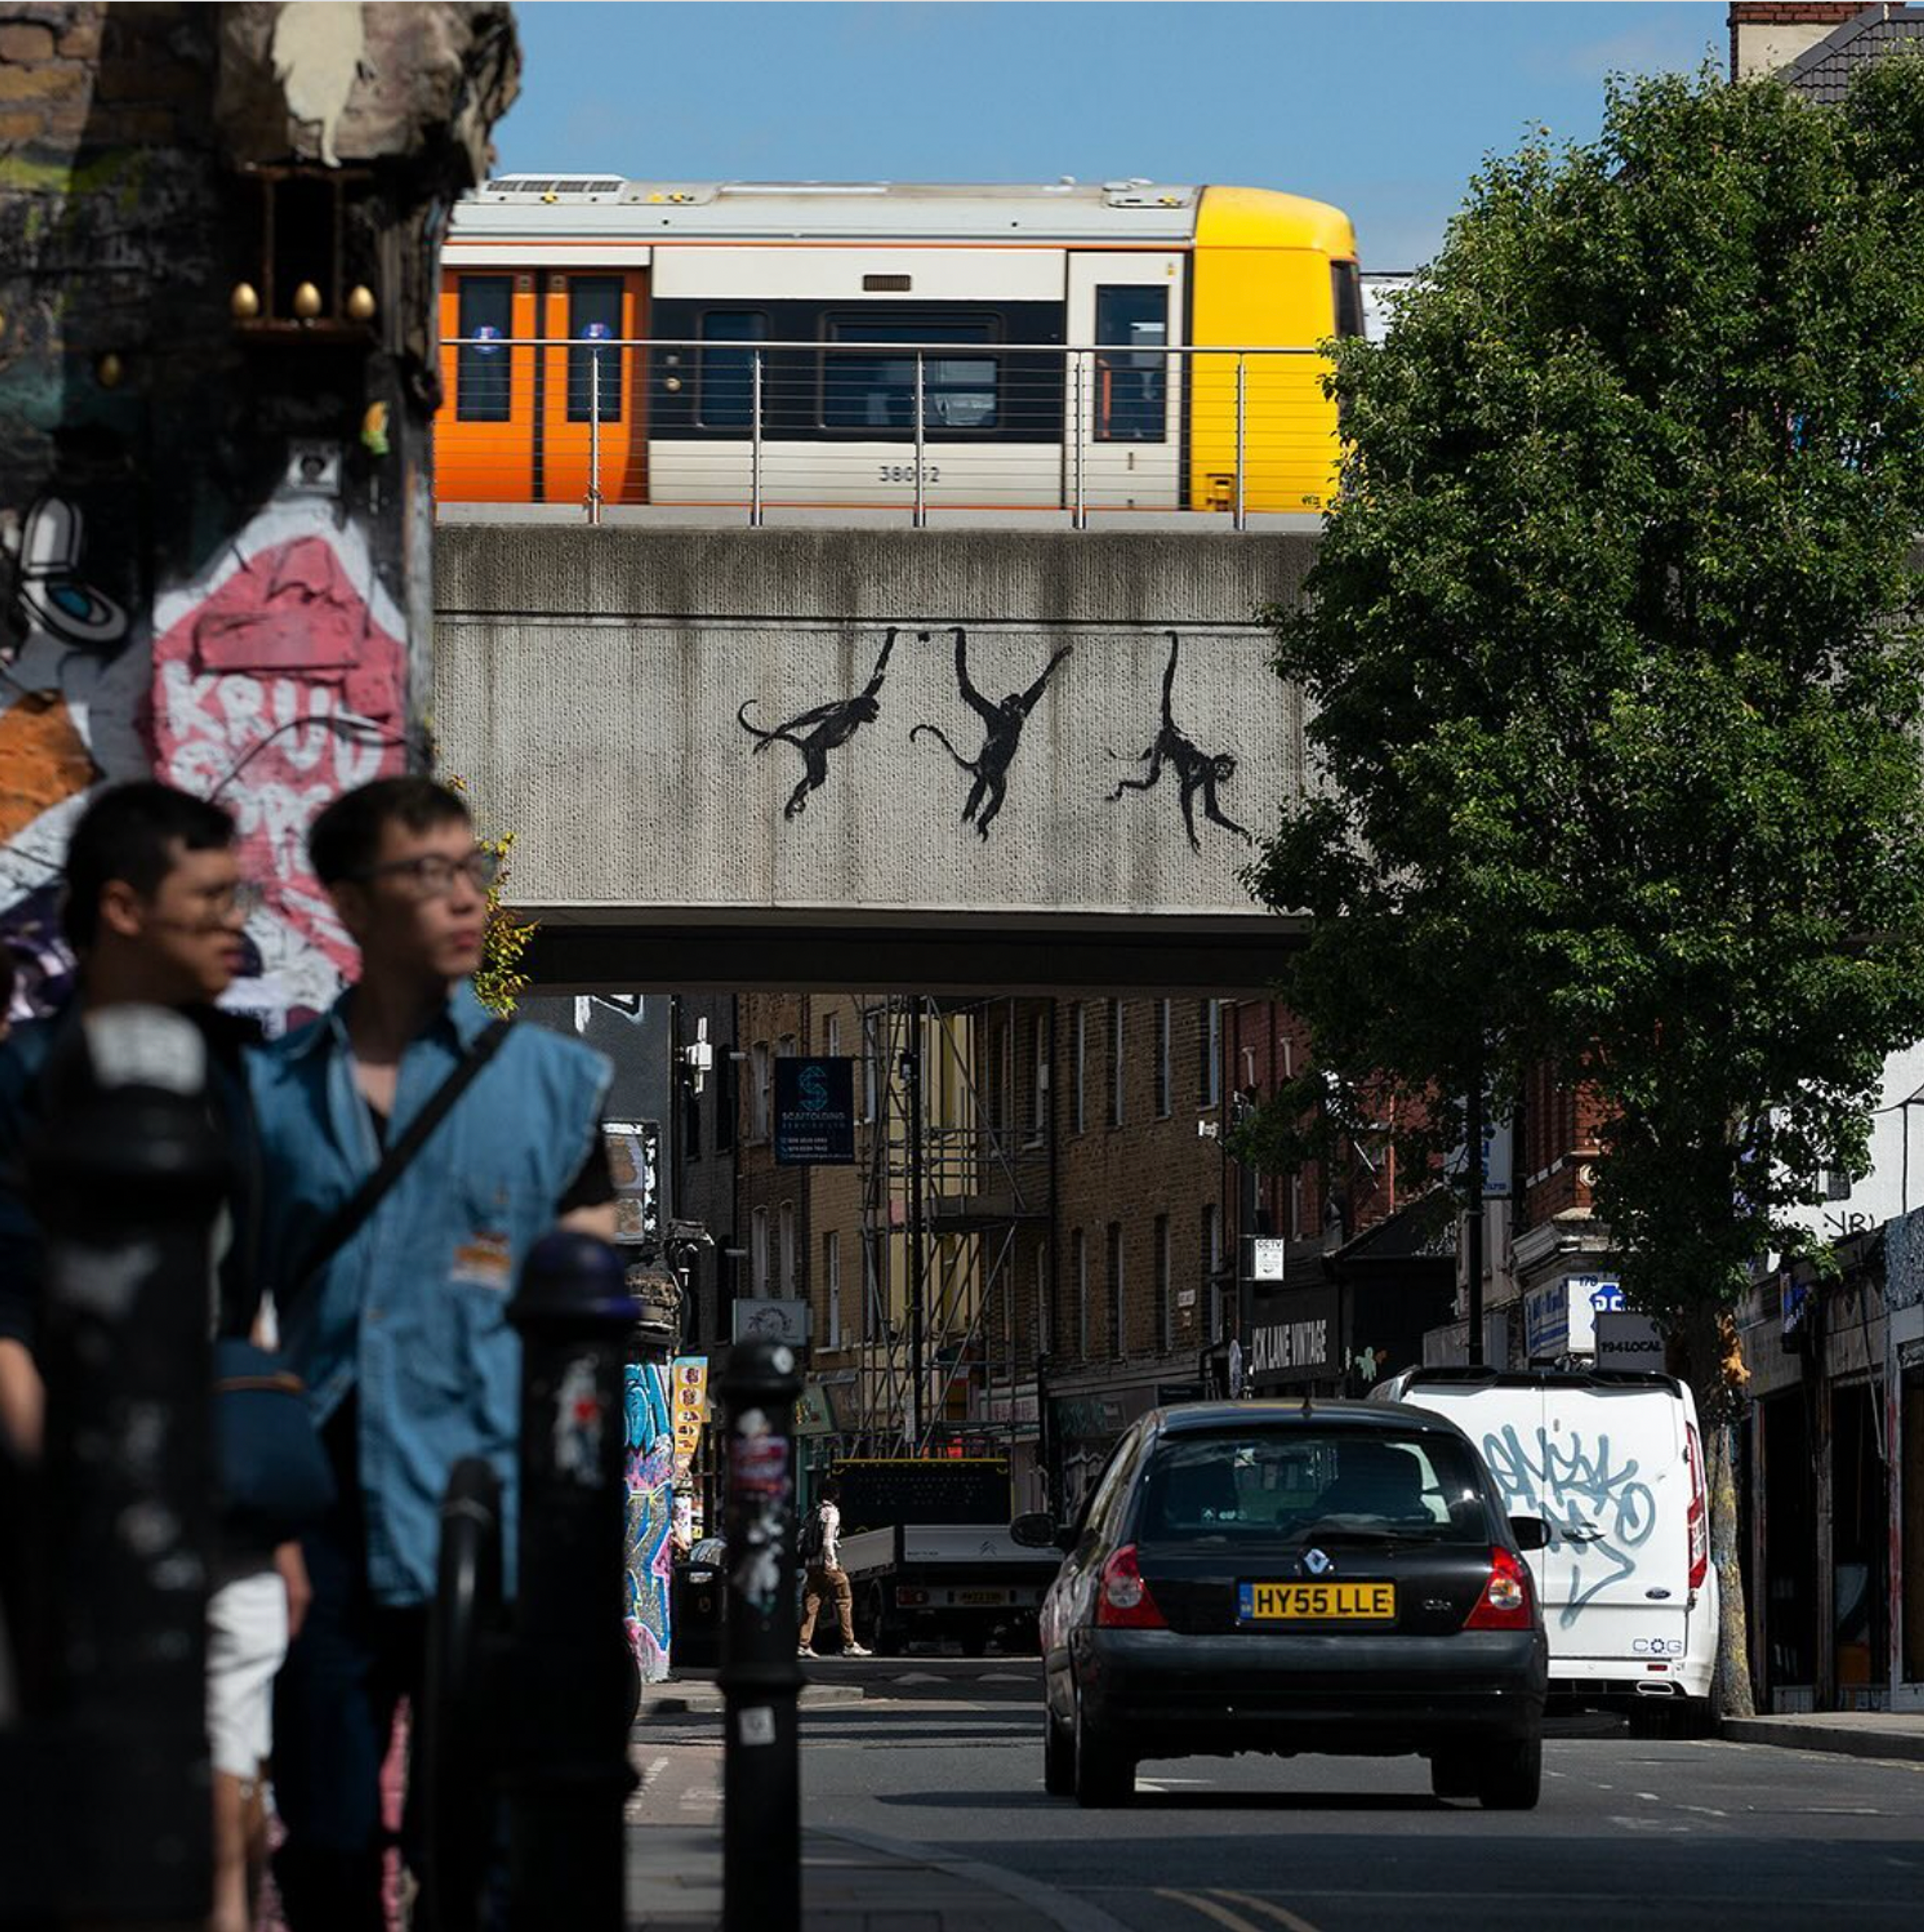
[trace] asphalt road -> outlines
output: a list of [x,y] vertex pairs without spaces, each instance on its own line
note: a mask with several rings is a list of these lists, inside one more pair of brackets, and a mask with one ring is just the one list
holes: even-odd
[[1418,1759],[1206,1759],[1146,1764],[1132,1806],[1093,1813],[1044,1795],[1033,1664],[884,1664],[811,1670],[818,1682],[860,1670],[868,1700],[805,1712],[802,1772],[807,1826],[925,1847],[946,1859],[973,1861],[1055,1888],[1061,1922],[1090,1932],[1122,1927],[1180,1932],[1351,1932],[1407,1928],[1664,1928],[1917,1927],[1924,1911],[1924,1765],[1884,1763],[1715,1742],[1645,1742],[1596,1718],[1552,1725],[1543,1802],[1533,1814],[1496,1814],[1431,1797],[1426,1766]]

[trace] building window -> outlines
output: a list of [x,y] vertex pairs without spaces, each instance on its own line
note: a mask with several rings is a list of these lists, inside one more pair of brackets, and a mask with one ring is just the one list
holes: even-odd
[[1200,1003],[1199,1092],[1202,1106],[1206,1108],[1220,1106],[1224,1002],[1212,998]]
[[1031,1144],[1041,1144],[1047,1133],[1049,1076],[1049,1009],[1038,1007],[1033,1012],[1032,1064],[1029,1100],[1028,1138]]
[[570,348],[568,352],[568,416],[570,422],[587,422],[597,416],[602,423],[619,423],[622,415],[622,350],[610,345],[619,341],[622,333],[623,286],[620,277],[572,277],[568,280]]
[[1113,1128],[1122,1125],[1124,1116],[1123,1001],[1113,999],[1108,1002],[1108,1125]]
[[797,1286],[795,1204],[791,1201],[780,1204],[778,1225],[781,1292],[784,1298],[793,1298]]
[[1034,1256],[1034,1283],[1037,1347],[1039,1354],[1047,1354],[1052,1351],[1054,1340],[1054,1324],[1049,1292],[1048,1247],[1044,1243],[1038,1246]]
[[460,422],[505,422],[511,417],[511,373],[514,351],[505,344],[512,334],[512,278],[508,276],[460,277],[457,333],[463,340],[457,358],[456,417]]
[[1086,1080],[1087,1054],[1087,1015],[1086,1005],[1077,1002],[1074,1009],[1072,1030],[1071,1131],[1080,1134],[1086,1126]]
[[826,1346],[832,1350],[841,1348],[842,1339],[839,1232],[831,1230],[823,1236],[823,1272],[826,1300]]
[[759,1142],[766,1140],[769,1135],[772,1112],[772,1069],[769,1046],[767,1041],[757,1041],[751,1048],[751,1064],[753,1082],[752,1100],[751,1139]]
[[[745,430],[751,426],[754,385],[754,364],[756,351],[748,347],[705,347],[699,352],[697,420],[703,428]],[[704,343],[752,344],[766,339],[766,318],[762,313],[742,310],[709,310],[702,318],[700,332]],[[764,369],[764,410],[767,401]]]
[[[825,354],[822,389],[822,422],[828,429],[908,436],[914,432],[917,357],[892,350],[868,355],[840,352]],[[997,358],[929,356],[921,358],[923,422],[927,430],[992,430],[997,424]],[[832,339],[837,343],[946,345],[993,340],[990,323],[953,319],[918,321],[844,319],[832,322]]]
[[751,1220],[751,1291],[756,1299],[766,1299],[769,1293],[769,1228],[768,1211],[765,1207],[754,1209]]
[[718,1155],[733,1150],[736,1139],[736,1110],[739,1104],[739,1080],[738,1065],[727,1046],[721,1046],[716,1049],[715,1117],[714,1145]]
[[1216,1204],[1207,1203],[1202,1207],[1200,1255],[1203,1276],[1207,1288],[1209,1325],[1208,1339],[1213,1342],[1223,1338],[1223,1283],[1218,1277],[1222,1262],[1221,1213]]
[[1071,1277],[1075,1298],[1077,1354],[1078,1360],[1086,1363],[1091,1358],[1091,1315],[1087,1269],[1086,1245],[1083,1231],[1078,1227],[1071,1232]]
[[798,1052],[798,1036],[792,1033],[781,1036],[777,1046],[777,1058],[793,1058]]
[[841,1030],[839,1015],[832,1012],[826,1017],[824,1023],[824,1051],[826,1058],[841,1058]]
[[1158,352],[1167,346],[1168,290],[1160,285],[1098,286],[1095,291],[1095,341],[1101,346],[1094,359],[1094,440],[1098,442],[1161,442],[1166,436],[1167,358]]
[[878,1238],[873,1232],[865,1230],[862,1238],[862,1337],[866,1341],[875,1341],[886,1337],[886,1312],[882,1306],[882,1292],[878,1261]]
[[1107,1226],[1106,1294],[1110,1354],[1119,1358],[1126,1353],[1124,1328],[1124,1260],[1122,1224],[1112,1222]]
[[877,1119],[880,1112],[882,1054],[880,1016],[871,1012],[864,1013],[862,1022],[863,1039],[862,1077],[862,1118],[871,1123]]
[[1156,1002],[1155,1012],[1155,1113],[1158,1118],[1168,1118],[1173,1109],[1171,1058],[1172,1001],[1164,998]]
[[1161,1353],[1168,1354],[1174,1346],[1174,1318],[1170,1279],[1170,1220],[1166,1214],[1155,1216],[1153,1234],[1154,1316],[1158,1346]]
[[1016,1024],[1012,1016],[997,1028],[994,1124],[998,1133],[1008,1134],[1013,1128]]

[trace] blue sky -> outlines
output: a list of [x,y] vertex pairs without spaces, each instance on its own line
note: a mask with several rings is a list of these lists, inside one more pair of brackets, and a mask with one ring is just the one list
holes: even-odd
[[1725,8],[1713,0],[1686,4],[1388,4],[1388,0],[1296,4],[1006,0],[999,4],[754,4],[523,0],[517,9],[526,57],[523,94],[496,132],[502,170],[597,171],[673,178],[1026,180],[1127,176],[1281,188],[1338,203],[1355,218],[1365,268],[1410,267],[1433,252],[1470,174],[1486,152],[1509,151],[1532,127],[1582,140],[1596,131],[1607,74],[1685,69],[1726,58]]

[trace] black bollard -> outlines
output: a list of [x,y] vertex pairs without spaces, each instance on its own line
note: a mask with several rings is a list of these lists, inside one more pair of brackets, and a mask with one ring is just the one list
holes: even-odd
[[752,1340],[734,1346],[720,1386],[726,1416],[727,1467],[725,1528],[729,1585],[719,1677],[726,1703],[724,1760],[724,1932],[757,1932],[801,1924],[800,1804],[797,1698],[802,1678],[796,1654],[794,1412],[802,1387],[793,1350],[784,1344]]
[[206,1732],[206,1600],[212,1532],[211,1228],[227,1180],[226,1152],[207,1108],[205,1048],[190,1022],[160,1009],[124,1006],[90,1015],[49,1064],[43,1128],[27,1159],[29,1202],[46,1237],[40,1356],[49,1394],[39,1550],[43,1612],[21,1659],[24,1720],[4,1738],[0,1809],[18,1843],[0,1850],[0,1918],[199,1927],[211,1906],[211,1775]]
[[509,1924],[517,1932],[565,1925],[573,1932],[617,1932],[625,1924],[624,1806],[634,1782],[628,1760],[628,1648],[624,1630],[625,1360],[638,1311],[625,1288],[622,1262],[610,1245],[583,1234],[552,1234],[531,1254],[509,1314],[523,1343],[518,1571],[510,1658],[511,1746],[503,1782],[509,1810]]

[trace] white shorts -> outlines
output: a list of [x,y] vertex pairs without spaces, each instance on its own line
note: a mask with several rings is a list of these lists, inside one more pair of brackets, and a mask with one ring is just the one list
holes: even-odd
[[218,1586],[208,1598],[208,1724],[214,1769],[249,1781],[259,1778],[271,1750],[271,1686],[289,1648],[286,1586],[278,1571],[271,1568],[244,1574]]

